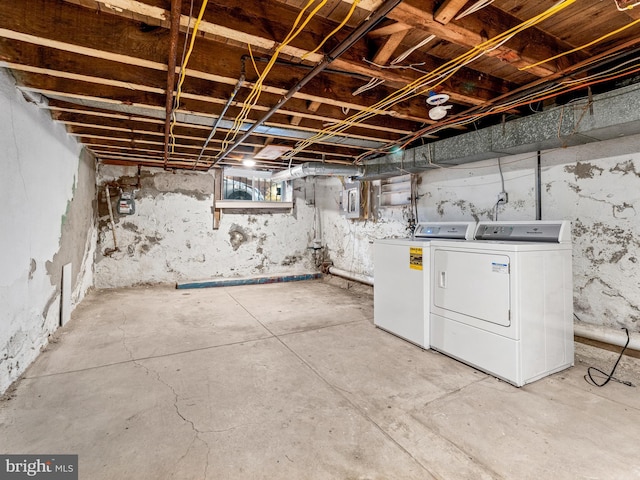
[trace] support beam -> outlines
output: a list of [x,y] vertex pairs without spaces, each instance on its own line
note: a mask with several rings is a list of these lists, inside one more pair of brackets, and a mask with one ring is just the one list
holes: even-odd
[[342,41],[335,47],[331,51],[320,63],[293,87],[289,90],[285,96],[275,105],[257,122],[253,125],[237,140],[218,156],[217,161],[221,161],[233,151],[236,147],[240,145],[244,138],[249,135],[262,124],[268,121],[271,116],[282,106],[317,75],[329,66],[334,60],[338,58],[371,30],[403,0],[385,0],[380,7],[365,20]]
[[[489,38],[514,26],[519,22],[498,9],[487,7],[470,18],[465,17],[464,21],[459,24],[449,24],[445,26],[438,22],[431,13],[427,12],[425,3],[434,4],[420,0],[418,7],[411,4],[418,4],[418,0],[406,0],[389,14],[389,18],[409,25],[435,35],[439,38],[471,49],[486,40],[482,33],[488,25],[499,25],[503,30],[494,34],[488,33]],[[496,57],[509,63],[518,68],[527,66],[550,57],[561,52],[557,49],[555,39],[549,38],[539,30],[527,29],[516,36],[508,43],[486,54],[491,57]],[[530,74],[542,77],[555,73],[555,69],[545,64],[527,70]]]
[[411,27],[407,25],[400,22],[395,22],[388,25],[371,31],[368,35],[369,38],[375,38],[384,37],[400,32],[409,30]]
[[[127,55],[123,55],[100,49],[83,46],[0,28],[0,37],[10,40],[10,49],[6,48],[0,52],[0,57],[13,65],[8,68],[25,69],[29,63],[37,64],[44,54],[39,46],[44,48],[50,65],[55,65],[59,70],[47,69],[52,75],[81,79],[69,70],[88,63],[75,58],[78,53],[91,58],[90,68],[91,72],[103,78],[105,84],[112,82],[109,78],[120,77],[121,81],[112,81],[124,85],[128,83],[134,86],[142,79],[149,81],[164,78],[156,73],[168,71],[165,64]],[[332,95],[319,96],[312,91],[296,93],[293,98],[312,102],[316,101],[335,107],[361,110],[367,107],[362,99],[351,96],[350,92],[360,84],[357,79],[338,79],[336,75],[326,75],[322,80],[324,87],[332,91]],[[191,84],[195,81],[215,82],[217,91],[227,85],[235,85],[238,79],[224,74],[213,64],[200,66],[216,73],[209,73],[196,69],[186,69]],[[417,105],[409,105],[387,111],[376,112],[382,116],[393,116],[395,120],[423,121],[424,111]],[[238,63],[242,53],[227,47],[217,56],[223,65],[231,64],[228,68],[235,68],[234,61]],[[263,85],[263,94],[282,96],[288,90],[272,85]],[[475,100],[470,95],[460,96],[451,91],[452,101],[459,101],[464,104],[474,104]],[[508,83],[496,83],[493,87],[497,93],[508,88]],[[292,80],[289,72],[289,77],[276,80],[275,75],[271,75],[269,81],[284,83]],[[200,82],[203,90],[213,94],[212,87]],[[244,82],[243,88],[252,88],[253,82]],[[281,70],[275,69],[271,72],[284,77]],[[160,84],[167,83],[157,80],[157,91],[160,91]],[[489,90],[478,90],[478,93],[490,94]],[[134,68],[124,68],[119,63]],[[192,59],[191,63],[197,63],[198,59]],[[123,39],[127,37],[127,32],[122,34]],[[368,67],[366,73],[372,73]],[[65,68],[68,72],[59,72]],[[66,66],[69,62],[74,65]]]
[[380,48],[377,52],[373,59],[373,63],[380,65],[385,65],[392,56],[393,54],[407,34],[409,30],[403,30],[398,32],[391,34],[385,42]]
[[165,123],[164,134],[165,138],[164,157],[164,166],[167,167],[169,156],[169,146],[170,136],[171,114],[173,109],[176,65],[177,50],[177,46],[179,35],[182,0],[171,0],[171,18],[168,61],[167,84],[166,93],[165,116]]
[[[132,92],[137,91],[164,95],[166,90],[148,85],[136,84],[130,81],[122,81],[107,79],[105,75],[91,76],[56,70],[0,61],[0,66],[12,69],[16,71],[42,75],[53,78],[64,79],[71,82],[75,81],[90,83],[102,86],[117,87]],[[333,120],[333,116],[338,114],[337,110],[327,106],[328,112],[324,115],[313,115],[307,112],[307,107],[303,107],[299,101],[297,106],[292,103],[291,109],[281,109],[278,113],[294,117],[305,118],[322,123]],[[410,131],[408,124],[399,119],[394,122],[400,127],[404,125],[404,128],[393,128],[388,120],[374,119],[366,123],[361,124],[360,128],[383,132],[404,134]],[[221,97],[227,96],[225,91],[217,95],[213,95],[219,88],[203,88],[199,89],[205,91],[214,96],[183,93],[182,98],[186,100],[196,100],[200,102],[211,103],[217,105],[224,105],[225,101]],[[315,109],[308,109],[312,113],[318,110],[322,103],[315,101],[309,104],[314,105]],[[257,105],[253,108],[257,111],[267,111],[268,107]],[[231,105],[236,108],[241,107],[242,102],[234,101]],[[422,121],[421,117],[415,117],[413,121]],[[97,68],[97,60],[93,65]]]
[[445,0],[442,4],[434,13],[434,19],[445,26],[448,23],[457,15],[467,2],[469,0]]
[[[233,44],[250,44],[255,52],[269,52],[278,44],[273,40],[275,32],[282,32],[283,39],[297,15],[297,11],[274,0],[260,0],[260,12],[252,12],[243,18],[258,17],[264,11],[264,18],[270,18],[270,30],[266,30],[262,21],[247,23],[241,19],[230,21],[229,12],[241,11],[246,7],[241,0],[228,0],[209,8],[204,20],[200,24],[199,31],[204,39],[222,42],[221,37]],[[335,69],[371,77],[383,78],[388,86],[398,88],[412,82],[419,77],[419,73],[405,70],[378,69],[362,62],[362,58],[369,58],[369,53],[364,45],[359,44],[351,48],[347,55],[334,61],[332,65]],[[127,19],[136,18],[152,25],[166,26],[169,12],[161,8],[155,7],[151,8],[145,3],[133,0],[116,0],[108,3],[114,8],[105,8],[102,2],[94,0],[65,0],[67,3],[96,8],[112,15]],[[484,84],[492,77],[485,72],[482,83],[473,80],[479,77],[477,73],[468,68],[465,73],[459,71],[458,76],[466,76],[464,83],[476,83],[479,92],[471,94],[456,85],[443,85],[453,102],[465,105],[475,105],[481,103],[477,98],[484,91],[501,91],[494,85]],[[335,27],[335,23],[320,19],[314,19],[315,34],[311,35],[304,31],[295,40],[297,46],[285,48],[282,53],[295,58],[301,58],[318,45],[318,38],[328,34]],[[308,62],[319,63],[324,58],[319,53],[305,57]],[[424,65],[425,70],[435,69],[441,62],[432,58],[431,64]],[[181,22],[182,30],[186,31],[189,16],[183,15]],[[348,105],[340,105],[351,109],[355,108]],[[202,69],[206,71],[218,71],[215,69]],[[75,38],[72,34],[65,38]],[[223,48],[229,48],[229,42]],[[120,34],[123,39],[127,35]]]
[[321,104],[321,102],[315,101],[309,103],[308,110],[312,112],[317,112]]

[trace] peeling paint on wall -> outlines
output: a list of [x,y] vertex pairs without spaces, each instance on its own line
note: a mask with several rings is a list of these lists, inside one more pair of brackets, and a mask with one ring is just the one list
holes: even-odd
[[62,266],[72,262],[73,287],[72,305],[77,304],[93,281],[91,266],[93,262],[90,238],[94,238],[93,196],[95,181],[94,162],[68,134],[62,125],[52,122],[48,112],[25,102],[4,70],[0,69],[0,144],[7,147],[3,152],[3,174],[0,178],[0,200],[2,204],[2,234],[0,238],[0,303],[2,307],[0,326],[0,394],[14,381],[37,356],[60,323],[60,298]]
[[568,165],[564,167],[564,168],[567,173],[571,173],[575,175],[576,179],[585,179],[594,178],[595,175],[601,175],[604,171],[604,169],[596,165],[586,162],[582,163],[578,162],[574,165]]
[[635,175],[636,177],[640,177],[640,173],[637,171],[633,160],[629,160],[616,164],[609,172],[619,172],[624,175],[631,174]]
[[[307,238],[313,223],[313,208],[296,201],[293,212],[239,214],[223,212],[218,230],[213,230],[211,209],[213,190],[213,177],[212,173],[192,172],[169,173],[159,169],[143,169],[141,173],[141,189],[136,195],[136,215],[120,216],[114,211],[117,239],[120,250],[108,256],[98,255],[96,261],[96,286],[104,288],[142,284],[165,283],[268,274],[293,274],[314,272],[315,267]],[[98,172],[99,191],[104,192],[104,183],[117,184],[137,182],[137,169],[102,165]],[[113,244],[112,236],[105,196],[101,193],[99,197],[99,225],[98,248],[102,253]],[[293,255],[301,258],[295,262],[288,262],[287,258]]]
[[640,183],[637,173],[640,162],[640,153],[616,156],[616,152],[640,151],[640,137],[634,136],[555,152],[543,155],[545,181],[551,178],[556,186],[543,201],[547,218],[552,217],[572,219],[573,244],[574,300],[575,312],[582,321],[593,324],[618,328],[624,326],[637,331],[640,279],[637,269],[637,260],[640,249],[640,224],[637,217],[637,212],[640,205]]
[[229,233],[229,241],[234,251],[237,251],[240,246],[246,242],[252,239],[251,233],[247,230],[236,224],[232,224]]
[[[640,273],[638,266],[640,255],[640,135],[612,140],[542,152],[542,219],[566,219],[572,221],[573,243],[574,305],[576,313],[583,322],[619,328],[625,326],[635,332],[639,331],[640,305]],[[418,209],[419,221],[493,220],[496,198],[502,187],[496,159],[451,168],[430,170],[421,174]],[[348,221],[339,215],[336,199],[340,190],[339,180],[318,180],[318,204],[322,206],[323,235],[331,260],[341,269],[373,276],[371,239],[406,235],[403,209],[396,207],[382,211],[380,222]],[[499,220],[534,220],[536,215],[535,174],[537,154],[533,153],[502,158],[505,188],[509,195],[509,202],[497,210]]]
[[34,276],[35,271],[36,273],[37,264],[35,259],[31,258],[30,263],[30,267],[28,277],[29,280],[32,280]]

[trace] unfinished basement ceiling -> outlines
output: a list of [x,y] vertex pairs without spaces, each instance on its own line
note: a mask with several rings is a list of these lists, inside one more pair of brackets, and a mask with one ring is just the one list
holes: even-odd
[[[527,114],[559,102],[637,81],[640,67],[640,5],[624,0],[538,0],[444,0],[358,0],[232,0],[203,2],[199,0],[41,0],[19,1],[1,0],[0,5],[0,66],[10,69],[24,95],[44,108],[103,163],[203,170],[218,166],[237,166],[245,159],[256,158],[257,167],[275,170],[310,161],[350,164],[359,163],[399,148],[407,148]],[[431,111],[440,106],[449,107],[441,120]]]

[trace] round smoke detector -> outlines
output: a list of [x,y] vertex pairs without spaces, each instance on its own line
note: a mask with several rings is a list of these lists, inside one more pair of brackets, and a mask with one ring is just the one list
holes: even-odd
[[434,106],[436,106],[441,105],[445,103],[449,100],[450,96],[446,94],[436,94],[428,97],[426,101],[429,105]]

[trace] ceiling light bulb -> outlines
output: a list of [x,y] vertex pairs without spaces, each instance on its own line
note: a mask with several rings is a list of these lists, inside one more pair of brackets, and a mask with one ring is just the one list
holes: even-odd
[[246,159],[242,161],[243,165],[248,167],[252,167],[256,165],[256,161],[252,159]]

